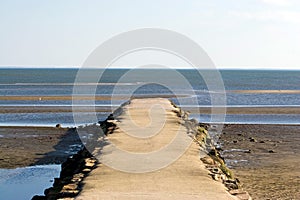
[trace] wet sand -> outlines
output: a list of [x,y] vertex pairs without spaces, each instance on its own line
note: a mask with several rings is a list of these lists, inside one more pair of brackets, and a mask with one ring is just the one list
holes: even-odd
[[270,93],[275,94],[299,94],[300,92],[300,90],[229,90],[226,92],[239,93],[244,93],[253,94],[251,93],[260,94],[272,94]]
[[[222,108],[215,107],[214,114],[221,114],[225,112],[225,110],[227,114],[290,114],[288,115],[295,114],[300,114],[300,107],[291,106],[273,107],[244,107],[229,107],[225,108],[221,107]],[[43,113],[64,112],[72,112],[72,106],[40,106],[0,106],[0,113]],[[111,112],[118,107],[116,106],[94,106],[96,107],[88,106],[76,106],[73,111],[80,112]],[[198,108],[183,108],[183,109],[192,113],[211,114],[211,107],[200,107]]]
[[[290,114],[288,115],[295,114],[300,114],[300,107],[291,107],[287,106],[279,107],[250,107],[244,106],[246,107],[230,107],[222,108],[215,107],[214,113],[216,114],[220,114],[224,113],[225,110],[226,112],[226,114]],[[205,107],[201,107],[197,109],[186,109],[184,110],[188,110],[192,113],[196,113],[199,112],[202,114],[208,114],[212,113],[210,108]]]
[[59,164],[65,161],[68,156],[74,153],[72,150],[73,148],[75,152],[76,145],[80,145],[81,142],[77,134],[74,130],[65,128],[34,127],[0,127],[0,168],[10,168],[23,167],[32,165],[51,164]]
[[123,95],[107,95],[85,96],[81,95],[65,96],[64,95],[58,96],[42,96],[44,95],[36,96],[0,96],[0,100],[11,101],[46,101],[69,100],[126,100],[131,97],[140,98],[150,98],[157,97],[164,98],[181,97],[185,97],[188,95],[178,95],[158,94],[150,94],[140,95],[138,94],[133,96]]
[[[154,98],[152,97],[158,98],[187,97],[191,95],[186,95],[158,94],[136,94],[132,96],[124,95],[95,95],[97,96],[91,95],[86,96],[82,95],[77,95],[73,94],[75,95],[55,95],[51,96],[47,95],[40,95],[36,96],[32,95],[28,96],[20,96],[10,95],[0,96],[0,100],[9,101],[44,101],[71,100],[126,100],[129,98]],[[227,90],[226,93],[234,93],[255,94],[299,94],[300,90]],[[208,93],[208,91],[203,91],[203,93]],[[219,91],[222,92],[224,91]]]
[[300,170],[299,166],[300,160],[300,126],[292,125],[226,125],[219,141],[224,149],[223,154],[229,166],[235,173],[243,184],[243,188],[250,193],[253,198],[258,200],[277,199],[300,199]]
[[[226,125],[219,141],[224,149],[223,154],[228,164],[238,177],[243,184],[243,188],[250,193],[254,199],[300,199],[300,172],[299,168],[300,158],[300,126],[294,125],[244,125]],[[24,127],[0,127],[0,168],[12,168],[38,164],[62,163],[70,154],[70,145],[76,144],[80,144],[77,134],[72,130],[64,128]]]

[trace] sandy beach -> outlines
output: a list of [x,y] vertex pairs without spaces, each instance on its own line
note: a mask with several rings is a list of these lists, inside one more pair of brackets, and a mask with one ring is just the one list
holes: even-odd
[[[300,172],[298,167],[300,150],[299,146],[300,138],[299,134],[300,126],[294,125],[245,125],[241,124],[237,125],[232,124],[230,125],[225,125],[219,141],[224,151],[222,153],[230,167],[238,177],[243,184],[243,188],[250,193],[254,199],[299,199]],[[81,143],[77,135],[73,129],[44,127],[0,127],[0,168],[12,168],[40,164],[61,163],[71,154],[70,147]],[[274,108],[266,108],[270,113],[274,113]],[[285,108],[279,108],[284,112],[289,113]],[[236,109],[238,113],[243,112],[243,110]]]
[[33,165],[52,164],[59,164],[65,161],[67,157],[75,153],[76,153],[76,147],[81,144],[81,142],[76,132],[72,129],[62,128],[40,127],[0,127],[0,168],[13,168],[29,166]]
[[239,178],[243,184],[243,188],[249,192],[253,198],[258,200],[277,199],[300,199],[299,184],[300,186],[300,172],[299,168],[300,158],[300,134],[299,136],[300,126],[296,125],[254,125],[226,125],[219,141],[222,145],[224,158],[226,159],[229,166]]
[[[299,132],[300,126],[288,125],[226,125],[219,141],[222,145],[224,151],[223,155],[228,161],[227,163],[243,184],[243,188],[250,193],[253,198],[258,200],[277,199],[299,199],[300,172],[298,167],[300,150],[299,144],[300,140]],[[68,154],[63,153],[69,149],[68,145],[80,143],[73,133],[66,134],[67,129],[63,129],[34,127],[1,127],[0,150],[1,154],[0,165],[1,168],[12,168],[37,164],[61,163],[67,158]],[[254,138],[257,142],[250,142],[250,137]],[[269,153],[271,149],[275,153]],[[251,153],[246,152],[251,149]],[[241,149],[239,151],[233,149]],[[236,164],[233,160],[237,160]]]

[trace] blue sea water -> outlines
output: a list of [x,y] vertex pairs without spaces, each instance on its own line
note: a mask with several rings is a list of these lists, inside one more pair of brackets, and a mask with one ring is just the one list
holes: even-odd
[[[98,96],[124,95],[128,97],[141,95],[145,96],[149,95],[153,96],[158,95],[181,95],[181,97],[171,99],[177,103],[184,107],[195,106],[195,103],[191,103],[196,98],[196,105],[203,106],[212,106],[212,95],[216,94],[221,91],[210,90],[203,78],[196,70],[176,70],[192,87],[186,87],[180,80],[169,78],[170,70],[164,69],[142,69],[136,70],[130,78],[124,79],[124,76],[130,71],[127,69],[109,69],[101,71],[102,75],[99,81],[95,81],[95,74],[99,74],[99,70],[91,69],[84,71],[85,75],[85,80],[75,81],[79,69],[0,69],[0,96],[72,96],[73,92],[74,83],[80,84],[80,89],[87,95],[94,94]],[[227,106],[271,106],[300,106],[300,94],[294,93],[245,93],[229,92],[236,90],[300,90],[300,71],[268,70],[220,70],[219,72],[227,92],[225,101]],[[11,124],[38,124],[42,125],[47,124],[52,125],[59,122],[63,124],[74,125],[72,113],[0,113],[0,125]],[[300,123],[300,116],[284,115],[231,115],[226,116],[226,122],[233,123],[274,123],[295,124]],[[5,100],[0,100],[0,106],[72,106],[72,100],[37,100],[33,101]],[[110,104],[119,105],[127,99],[115,100],[117,101],[104,100],[100,100],[93,102],[98,106]],[[163,85],[159,83],[155,77],[165,77],[169,85]],[[210,122],[210,116],[202,115],[201,121]],[[108,113],[98,113],[100,120],[105,117]],[[214,84],[213,76],[210,84]],[[150,78],[145,81],[145,76]],[[204,75],[207,71],[203,70]]]

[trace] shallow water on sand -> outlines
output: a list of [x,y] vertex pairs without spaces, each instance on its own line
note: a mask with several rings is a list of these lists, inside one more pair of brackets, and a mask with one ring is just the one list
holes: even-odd
[[202,114],[198,115],[194,114],[191,114],[190,117],[193,118],[198,119],[198,121],[200,121],[204,123],[223,123],[223,122],[227,124],[280,124],[295,125],[300,123],[300,115],[298,114],[226,114],[224,121],[213,121],[212,115],[206,114]]
[[59,177],[61,166],[59,165],[38,165],[34,166],[12,169],[0,169],[0,197],[5,197],[5,200],[27,199],[31,199],[35,195],[43,195],[43,190],[53,185],[54,177]]
[[[87,124],[91,123],[91,122],[87,120],[89,119],[95,115],[94,113],[80,113],[83,119],[87,119],[86,123],[84,121],[80,124],[75,124],[74,122],[73,115],[74,113],[69,112],[65,112],[51,113],[45,112],[47,113],[6,113],[4,114],[0,113],[0,126],[36,126],[49,127],[53,127],[57,124],[61,124],[63,128],[64,127],[70,127]],[[97,113],[97,118],[99,121],[103,120],[107,119],[106,118],[109,114],[108,112],[104,112],[102,113]],[[94,124],[98,121],[93,121]]]

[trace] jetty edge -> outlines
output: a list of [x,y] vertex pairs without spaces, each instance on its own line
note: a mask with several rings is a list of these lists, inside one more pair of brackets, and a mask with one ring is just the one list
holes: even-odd
[[[45,196],[36,196],[32,199],[76,199],[108,199],[131,199],[135,198],[144,199],[218,199],[251,199],[250,195],[241,188],[239,181],[227,167],[217,148],[213,145],[209,135],[210,124],[199,123],[196,119],[188,119],[188,113],[182,110],[169,100],[160,98],[153,99],[134,99],[122,105],[111,115],[104,121],[100,123],[100,127],[95,124],[80,128],[97,132],[100,128],[107,136],[108,140],[113,140],[124,139],[120,129],[124,125],[121,120],[127,115],[128,107],[131,107],[131,114],[135,113],[140,116],[140,107],[144,105],[149,107],[152,103],[166,105],[167,115],[172,117],[170,126],[183,125],[185,128],[185,135],[193,140],[191,144],[182,156],[172,164],[160,170],[152,172],[139,174],[129,173],[118,171],[104,165],[89,152],[85,147],[76,154],[70,157],[62,166],[61,177],[55,180],[53,187],[45,190]],[[95,133],[94,136],[95,142],[99,134]],[[163,117],[159,115],[155,117]]]

